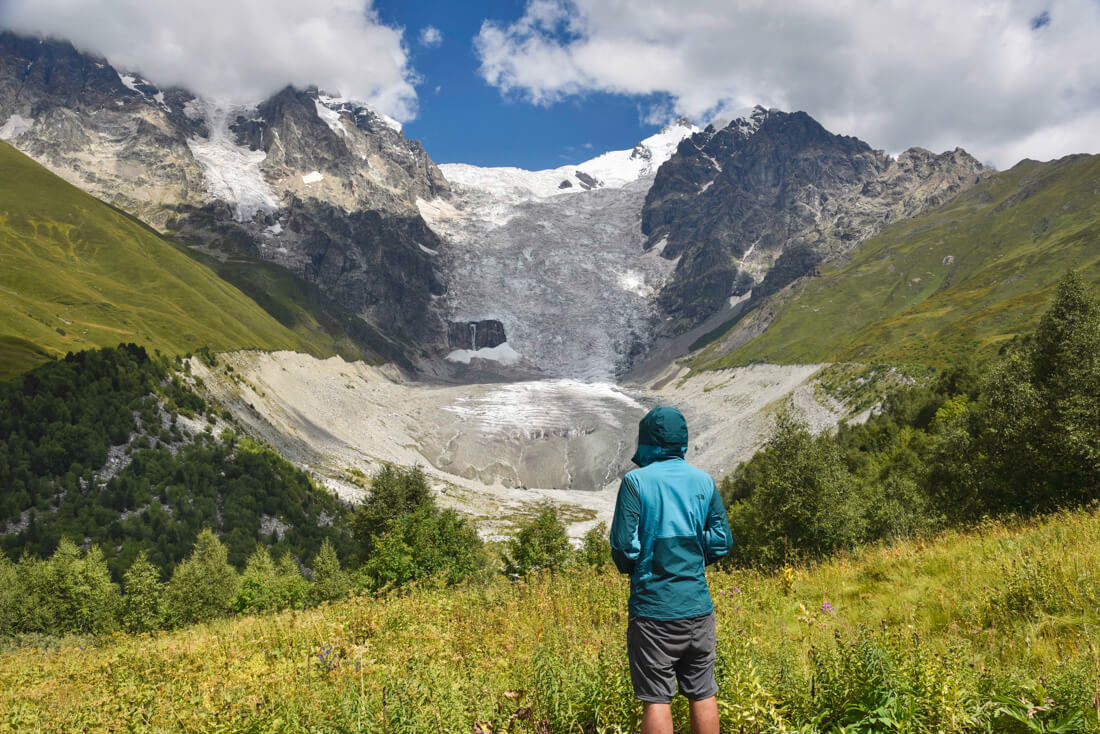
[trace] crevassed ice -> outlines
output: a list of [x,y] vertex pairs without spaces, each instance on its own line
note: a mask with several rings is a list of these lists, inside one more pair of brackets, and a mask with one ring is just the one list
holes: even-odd
[[189,138],[187,143],[193,155],[203,168],[207,186],[211,194],[232,205],[237,221],[250,221],[259,211],[274,212],[278,206],[274,193],[263,177],[260,165],[266,158],[265,151],[253,151],[235,144],[229,129],[229,122],[243,109],[204,100],[188,105],[192,113],[201,110],[209,132],[209,138]]
[[645,408],[629,395],[610,383],[588,383],[576,380],[554,379],[503,384],[484,393],[460,399],[442,409],[463,416],[484,433],[521,438],[535,438],[550,435],[565,436],[592,430],[599,426],[621,427],[625,413],[635,420],[637,413]]
[[644,254],[639,214],[652,177],[647,177],[618,189],[596,189],[582,195],[516,202],[489,192],[457,187],[451,206],[421,206],[421,212],[434,230],[452,244],[439,254],[446,259],[447,287],[446,304],[452,321],[501,320],[510,345],[547,375],[589,381],[612,381],[624,372],[637,345],[648,345],[656,315],[652,297],[672,272],[673,263]]

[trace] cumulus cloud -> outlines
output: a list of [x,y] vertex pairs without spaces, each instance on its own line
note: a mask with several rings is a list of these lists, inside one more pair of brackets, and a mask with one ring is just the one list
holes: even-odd
[[422,46],[430,48],[441,45],[443,40],[442,32],[438,28],[429,25],[422,28],[419,34],[419,42]]
[[81,50],[102,55],[120,70],[135,72],[161,86],[177,85],[226,102],[249,103],[259,101],[289,84],[301,87],[312,85],[374,104],[379,110],[403,121],[416,114],[415,76],[409,66],[402,30],[382,25],[368,0],[188,0],[184,2],[153,0],[1,0],[0,26],[24,33],[51,36],[70,40]]
[[961,145],[982,159],[1007,167],[1023,156],[1049,158],[1072,152],[1100,152],[1100,56],[1094,49],[1100,34],[1100,5],[1094,0],[896,0],[884,4],[855,0],[694,0],[690,3],[669,3],[665,0],[528,0],[523,17],[510,23],[485,21],[475,41],[483,78],[503,92],[521,96],[536,104],[549,104],[571,95],[594,91],[633,95],[666,94],[671,102],[644,115],[653,118],[685,114],[698,120],[727,119],[755,105],[805,110],[835,132],[857,135],[875,146],[896,152],[917,144],[937,151]]

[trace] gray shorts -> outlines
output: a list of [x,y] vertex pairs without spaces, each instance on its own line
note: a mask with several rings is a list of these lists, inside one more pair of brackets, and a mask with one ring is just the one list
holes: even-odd
[[717,694],[718,688],[714,675],[716,648],[715,618],[712,613],[701,617],[673,620],[657,620],[640,617],[631,617],[628,623],[627,640],[631,676],[635,697],[644,702],[669,703],[676,694],[678,684],[680,693],[690,700],[703,700]]

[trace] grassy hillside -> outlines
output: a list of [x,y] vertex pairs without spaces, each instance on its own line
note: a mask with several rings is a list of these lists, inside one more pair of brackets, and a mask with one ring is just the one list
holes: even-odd
[[310,342],[320,346],[325,354],[337,354],[349,361],[357,360],[378,363],[388,360],[411,367],[407,356],[417,350],[414,344],[396,341],[351,311],[326,296],[319,287],[277,264],[239,255],[221,261],[190,249],[189,254],[208,266],[224,279],[238,288],[282,324]]
[[776,308],[776,318],[764,333],[732,351],[722,344],[734,334],[718,337],[695,361],[696,368],[718,368],[763,361],[790,363],[879,360],[942,366],[974,353],[991,354],[1006,338],[1033,329],[1057,282],[1068,269],[1078,269],[1089,283],[1100,284],[1100,156],[1080,155],[1046,163],[1024,161],[1008,171],[995,174],[942,207],[889,228],[857,249],[848,264],[824,266],[819,277],[803,281],[766,308]]
[[5,143],[0,143],[0,316],[0,378],[9,377],[55,356],[88,348],[134,342],[172,353],[186,353],[206,345],[217,351],[240,348],[292,349],[320,354],[333,352],[325,338],[285,327],[242,292],[142,224],[61,180]]
[[[384,598],[359,597],[302,612],[230,620],[154,635],[48,641],[0,654],[0,729],[43,731],[92,730],[470,732],[485,732],[636,732],[639,707],[632,699],[625,653],[626,582],[611,570],[585,569],[513,583],[503,578],[458,589],[421,588]],[[719,627],[719,675],[723,731],[907,731],[1097,731],[1096,699],[1100,692],[1100,515],[1093,509],[1021,525],[986,524],[974,531],[946,534],[931,542],[906,542],[839,558],[808,570],[788,569],[773,576],[738,570],[710,574]],[[687,726],[682,698],[673,706],[680,727]]]

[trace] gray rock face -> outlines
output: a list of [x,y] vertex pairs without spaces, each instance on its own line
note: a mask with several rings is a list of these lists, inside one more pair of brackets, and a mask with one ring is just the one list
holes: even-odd
[[431,302],[445,291],[436,263],[440,241],[423,222],[415,205],[418,198],[449,197],[447,181],[417,142],[406,140],[395,124],[364,105],[309,90],[286,89],[253,108],[230,107],[197,98],[183,89],[162,90],[138,76],[117,71],[107,61],[80,53],[68,43],[27,38],[0,32],[0,135],[72,183],[164,230],[220,256],[239,252],[277,262],[318,285],[338,303],[395,336],[417,343],[442,344],[446,328]]
[[499,320],[489,319],[480,321],[458,322],[448,322],[448,347],[453,350],[476,350],[495,347],[506,342],[507,338],[503,324]]
[[672,278],[659,295],[659,307],[670,318],[665,329],[674,333],[686,330],[722,307],[729,300],[752,292],[756,300],[811,272],[821,262],[840,257],[888,224],[942,203],[978,180],[983,166],[961,149],[936,155],[915,147],[895,159],[852,137],[831,134],[804,112],[787,113],[758,107],[749,118],[736,119],[720,131],[711,127],[681,142],[675,155],[660,168],[645,201],[642,218],[647,250],[655,248],[662,257],[678,263]]

